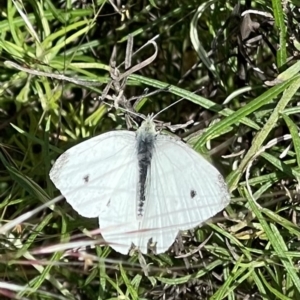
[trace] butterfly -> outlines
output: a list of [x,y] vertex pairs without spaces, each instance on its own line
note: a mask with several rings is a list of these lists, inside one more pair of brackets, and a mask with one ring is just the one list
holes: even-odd
[[115,250],[126,255],[133,246],[143,253],[147,253],[148,249],[153,246],[157,254],[165,252],[174,242],[178,233],[198,226],[225,208],[230,203],[230,196],[225,182],[218,170],[199,154],[183,142],[169,135],[162,134],[156,130],[153,118],[149,116],[143,122],[136,132],[124,130],[111,131],[89,139],[67,150],[57,159],[50,172],[50,178],[68,202],[81,216],[89,218],[98,217],[102,236],[107,243]]

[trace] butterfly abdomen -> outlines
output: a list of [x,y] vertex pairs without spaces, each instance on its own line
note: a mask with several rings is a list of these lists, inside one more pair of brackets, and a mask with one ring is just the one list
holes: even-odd
[[[145,190],[146,192],[146,186],[147,174],[149,174],[149,170],[153,153],[155,140],[156,135],[155,130],[151,130],[152,128],[152,124],[146,123],[148,121],[145,121],[144,128],[143,126],[144,130],[138,130],[136,137],[136,143],[138,160],[139,176],[138,185],[137,192],[138,190],[137,197],[137,217],[143,217],[144,213],[144,209],[146,198]],[[151,125],[149,126],[146,125]]]

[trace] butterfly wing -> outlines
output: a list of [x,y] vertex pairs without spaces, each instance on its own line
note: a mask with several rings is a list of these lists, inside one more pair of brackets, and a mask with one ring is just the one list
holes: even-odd
[[81,143],[69,149],[58,158],[50,172],[50,178],[66,199],[69,204],[82,216],[91,218],[97,217],[110,206],[110,201],[113,195],[117,195],[120,201],[117,204],[119,210],[126,214],[126,202],[123,198],[135,200],[136,192],[136,178],[133,180],[137,171],[137,165],[135,153],[135,133],[128,131],[113,131],[97,136]]
[[156,246],[157,253],[163,253],[171,246],[180,230],[187,230],[199,225],[207,220],[223,209],[229,204],[230,198],[226,185],[222,176],[214,166],[213,166],[200,155],[184,143],[166,135],[158,135],[155,144],[155,150],[152,158],[150,174],[147,190],[147,196],[148,202],[146,203],[145,214],[141,227],[142,230],[149,230],[148,235],[141,236],[137,246],[143,248],[151,236],[153,241],[157,243]]

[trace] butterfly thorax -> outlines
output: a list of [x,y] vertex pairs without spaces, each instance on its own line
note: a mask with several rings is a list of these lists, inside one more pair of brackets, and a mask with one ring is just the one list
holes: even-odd
[[147,177],[149,176],[152,156],[153,154],[156,133],[155,129],[155,125],[150,118],[144,121],[141,126],[137,131],[136,140],[137,153],[138,159],[138,165],[139,171],[138,175],[139,177],[137,191],[137,216],[142,218],[144,214],[144,210],[146,199],[146,189]]

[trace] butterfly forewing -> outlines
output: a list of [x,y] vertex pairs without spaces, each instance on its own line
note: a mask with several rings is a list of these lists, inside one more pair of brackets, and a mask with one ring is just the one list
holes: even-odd
[[[130,193],[130,186],[123,186],[127,179],[128,166],[133,165],[135,161],[135,133],[128,131],[117,131],[106,133],[90,139],[79,144],[69,149],[58,158],[50,172],[50,178],[66,199],[69,204],[81,215],[85,217],[98,217],[102,211],[106,211],[106,208],[113,195],[124,193]],[[118,206],[122,211],[121,202]]]

